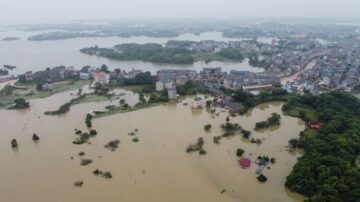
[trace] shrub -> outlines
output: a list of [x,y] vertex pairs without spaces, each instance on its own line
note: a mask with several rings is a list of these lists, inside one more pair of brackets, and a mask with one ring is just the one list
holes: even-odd
[[76,129],[75,134],[79,135],[83,132],[81,130],[77,130]]
[[97,135],[97,131],[93,129],[91,130],[90,131],[90,135],[93,136]]
[[91,164],[93,161],[90,159],[81,159],[80,165],[85,166]]
[[138,142],[140,140],[136,137],[131,140],[134,142]]
[[34,133],[32,137],[32,138],[34,141],[38,141],[40,139],[38,135]]
[[206,131],[209,131],[211,129],[212,125],[210,124],[206,124],[204,127],[205,132]]
[[238,148],[236,152],[236,155],[239,157],[241,157],[245,151],[243,149],[239,148]]
[[206,150],[201,149],[199,152],[200,155],[206,155],[207,154]]
[[265,175],[261,174],[257,177],[258,181],[262,182],[266,182],[267,181],[267,177]]

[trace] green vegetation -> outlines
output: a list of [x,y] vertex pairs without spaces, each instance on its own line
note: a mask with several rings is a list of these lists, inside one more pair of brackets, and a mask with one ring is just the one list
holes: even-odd
[[2,69],[0,69],[0,76],[8,75],[9,74],[8,70]]
[[86,132],[82,133],[81,133],[78,138],[76,138],[73,142],[73,144],[83,144],[87,142],[88,142],[88,141],[90,138],[95,136],[93,131],[93,134],[90,134]]
[[293,139],[288,142],[295,147],[299,147],[305,149],[305,154],[299,158],[291,173],[287,178],[285,185],[291,190],[302,194],[308,197],[310,201],[358,201],[360,194],[360,168],[355,161],[360,156],[360,101],[349,93],[339,92],[333,91],[316,97],[308,94],[294,98],[284,108],[285,112],[292,109],[297,106],[306,106],[307,109],[312,109],[323,125],[321,129],[316,132],[304,130],[299,139]]
[[112,178],[112,176],[111,172],[107,171],[102,171],[97,169],[93,171],[93,174],[97,176],[101,176],[105,178],[109,178],[108,179]]
[[[237,132],[240,132],[243,136],[245,138],[249,138],[250,134],[251,136],[251,131],[244,130],[239,124],[235,123],[230,123],[229,117],[227,117],[226,122],[226,123],[221,125],[221,128],[226,132],[221,136],[224,137],[228,137],[233,136],[237,134]],[[214,142],[217,143],[221,138],[220,139],[216,138],[216,140],[214,137]]]
[[92,129],[91,131],[90,129],[90,135],[92,136],[96,136],[98,134],[96,130]]
[[162,90],[164,91],[160,92],[160,94],[158,94],[154,93],[149,96],[148,104],[158,103],[167,102],[169,101],[167,94],[167,91],[166,90]]
[[209,108],[210,108],[213,102],[214,101],[208,100],[206,102],[206,107]]
[[244,149],[238,148],[236,152],[236,156],[241,157],[244,153],[246,151],[242,150]]
[[4,108],[9,106],[13,103],[15,99],[19,98],[23,98],[27,100],[48,97],[57,93],[63,92],[71,90],[78,89],[86,85],[90,81],[82,80],[68,80],[66,81],[58,82],[49,84],[49,90],[36,90],[36,84],[38,83],[33,82],[25,83],[21,83],[17,82],[16,85],[18,86],[5,86],[0,92],[0,108]]
[[137,74],[136,74],[134,78],[127,78],[122,81],[121,81],[119,85],[122,86],[140,85],[153,85],[153,87],[155,83],[157,78],[155,77],[157,76],[152,76],[150,72],[146,71],[148,72],[141,72]]
[[201,137],[199,138],[198,138],[197,142],[193,144],[191,144],[187,147],[186,152],[191,153],[189,152],[194,152],[198,151],[199,153],[199,154],[203,155],[207,153],[205,152],[207,151],[203,150],[204,143],[204,139]]
[[161,44],[150,43],[144,44],[140,44],[130,43],[128,44],[123,44],[117,45],[112,49],[107,49],[95,47],[85,48],[81,49],[80,51],[87,54],[92,54],[96,52],[100,52],[100,56],[108,58],[123,60],[140,60],[144,61],[160,63],[181,64],[192,64],[194,61],[191,51],[184,49],[163,47]]
[[85,166],[91,164],[93,161],[90,159],[81,159],[80,164],[80,165]]
[[16,139],[12,139],[11,144],[12,148],[17,148],[18,146],[17,140]]
[[110,151],[115,151],[118,147],[120,143],[120,140],[116,139],[116,140],[109,141],[105,146],[105,148],[112,150]]
[[40,140],[39,136],[38,135],[34,133],[32,137],[33,141],[37,141]]
[[211,129],[212,125],[210,124],[206,124],[204,127],[205,132],[206,131],[209,131]]
[[317,120],[318,118],[316,110],[310,107],[302,105],[294,105],[290,104],[292,105],[285,105],[284,104],[283,109],[286,115],[297,117],[302,119],[306,121],[307,122],[311,120]]
[[202,42],[188,41],[168,41],[166,45],[158,44],[154,43],[140,44],[130,43],[117,45],[110,49],[108,48],[90,47],[81,49],[80,52],[91,55],[95,55],[103,57],[121,60],[139,60],[158,63],[177,64],[192,64],[196,61],[199,60],[207,62],[216,61],[223,61],[228,60],[239,61],[243,61],[245,57],[242,49],[234,48],[227,48],[223,49],[219,52],[215,53],[211,49],[204,51],[200,51],[190,50],[191,45],[196,45]]
[[223,57],[231,60],[242,61],[245,59],[243,53],[242,49],[234,48],[225,48],[227,49],[222,49],[218,54]]
[[91,128],[92,126],[92,120],[93,116],[91,114],[87,114],[85,119],[85,123],[87,127]]
[[9,109],[22,109],[29,108],[30,106],[29,101],[28,103],[25,99],[21,98],[18,98],[14,100],[14,105],[8,108]]
[[193,95],[197,93],[207,93],[207,87],[196,83],[190,80],[183,85],[180,85],[176,86],[177,93],[180,95]]
[[139,138],[137,137],[135,137],[131,140],[134,142],[139,142]]
[[265,175],[261,174],[258,176],[257,177],[258,181],[262,182],[266,182],[267,181],[267,177]]
[[239,113],[242,114],[246,113],[250,108],[251,108],[263,103],[275,101],[279,101],[286,102],[290,100],[294,95],[288,94],[285,90],[277,88],[272,90],[267,91],[263,91],[258,95],[256,96],[248,92],[246,92],[241,89],[237,90],[227,89],[223,87],[219,89],[223,91],[225,95],[232,96],[233,100],[236,102],[241,102],[244,106],[243,110]]
[[255,128],[257,130],[268,128],[274,126],[279,125],[280,123],[281,116],[280,115],[276,113],[272,113],[271,117],[270,117],[265,121],[260,122],[256,123]]

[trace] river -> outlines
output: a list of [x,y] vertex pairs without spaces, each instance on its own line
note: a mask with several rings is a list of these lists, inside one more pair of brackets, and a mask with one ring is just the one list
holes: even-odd
[[[117,44],[126,43],[137,43],[141,44],[148,43],[165,43],[169,40],[190,40],[194,41],[209,40],[225,41],[238,40],[245,40],[242,38],[224,38],[220,32],[207,32],[199,35],[189,34],[183,34],[174,38],[154,38],[142,36],[125,38],[117,37],[104,37],[82,38],[77,38],[62,40],[36,41],[30,41],[26,39],[31,36],[43,32],[26,32],[19,30],[4,30],[0,32],[0,39],[7,37],[20,37],[20,40],[10,41],[0,41],[0,65],[8,64],[17,66],[17,69],[12,73],[17,74],[32,70],[34,71],[43,70],[47,67],[53,67],[59,65],[73,66],[79,69],[83,66],[87,65],[98,66],[104,64],[108,65],[111,69],[115,68],[119,68],[123,70],[140,69],[154,73],[159,70],[164,68],[181,69],[191,69],[200,71],[204,67],[222,67],[224,71],[237,70],[245,70],[257,72],[263,71],[263,69],[251,67],[247,61],[241,62],[221,62],[215,61],[207,64],[203,62],[196,62],[191,65],[157,64],[148,62],[136,61],[122,61],[86,55],[79,52],[81,48],[97,45],[100,47],[111,47]],[[259,38],[259,41],[266,43],[272,40],[270,38]]]
[[[222,139],[219,145],[213,143],[213,136],[222,135],[220,127],[225,121],[227,114],[221,107],[216,109],[219,116],[213,116],[205,110],[193,110],[188,106],[178,103],[167,104],[132,112],[114,115],[93,120],[93,128],[98,131],[98,135],[91,139],[91,144],[77,145],[71,143],[75,139],[74,128],[86,130],[84,122],[86,113],[92,110],[102,110],[111,101],[73,105],[69,113],[59,116],[44,116],[43,111],[58,109],[58,106],[72,98],[76,91],[68,91],[42,99],[30,100],[31,108],[26,110],[0,110],[0,126],[1,130],[0,145],[0,201],[9,202],[25,201],[30,202],[59,202],[138,201],[158,202],[162,201],[181,202],[185,201],[232,202],[238,201],[249,202],[255,201],[262,202],[302,201],[303,197],[289,192],[284,186],[286,177],[301,154],[297,152],[288,152],[286,146],[290,138],[298,137],[300,131],[304,129],[304,123],[298,119],[283,115],[281,109],[282,103],[276,102],[260,105],[243,116],[231,117],[231,122],[239,123],[243,128],[253,132],[252,137],[262,139],[263,143],[259,145],[253,144],[239,136]],[[276,163],[270,165],[271,169],[265,169],[264,174],[269,178],[266,183],[257,182],[255,172],[256,167],[254,162],[250,169],[240,169],[235,153],[237,148],[245,149],[245,156],[253,160],[261,154],[276,158]],[[259,132],[253,130],[255,123],[264,120],[274,112],[282,115],[281,123],[279,127]],[[207,155],[201,156],[196,153],[191,154],[185,152],[187,145],[196,142],[198,137],[204,137]],[[115,139],[121,140],[119,148],[113,152],[104,148],[105,143]],[[113,178],[107,179],[91,174],[96,169],[111,171]],[[78,152],[85,151],[85,158],[91,158],[94,162],[87,166],[81,166]],[[137,95],[127,91],[124,97],[131,106],[137,101]],[[134,143],[128,133],[138,128],[139,143]],[[14,150],[10,146],[11,138],[17,138],[20,147]],[[35,131],[40,137],[40,142],[34,143],[30,138]],[[74,181],[83,180],[84,184],[82,188],[74,187]],[[212,124],[211,132],[205,132],[203,126],[208,123]],[[182,102],[191,102],[188,98]],[[226,188],[226,193],[219,193]]]

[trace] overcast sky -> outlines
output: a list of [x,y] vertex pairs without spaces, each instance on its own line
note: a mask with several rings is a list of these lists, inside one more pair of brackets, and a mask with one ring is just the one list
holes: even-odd
[[335,17],[356,18],[360,18],[360,0],[0,0],[0,24],[27,23],[35,23],[70,20],[118,19],[130,18],[132,19],[141,18],[228,18],[251,17],[317,17]]

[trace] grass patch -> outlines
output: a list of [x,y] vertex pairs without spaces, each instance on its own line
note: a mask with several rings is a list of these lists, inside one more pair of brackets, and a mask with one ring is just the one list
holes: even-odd
[[128,85],[126,86],[121,86],[121,88],[126,89],[124,90],[131,91],[137,93],[142,93],[144,86],[147,86],[145,85]]
[[289,116],[297,117],[301,118],[306,121],[309,120],[316,120],[318,119],[318,115],[316,111],[316,110],[306,106],[297,105],[295,106],[291,106],[288,110],[284,111],[285,114]]
[[316,130],[308,128],[307,128],[302,132],[302,136],[303,134],[306,138],[310,138],[313,137],[319,133],[316,131]]

